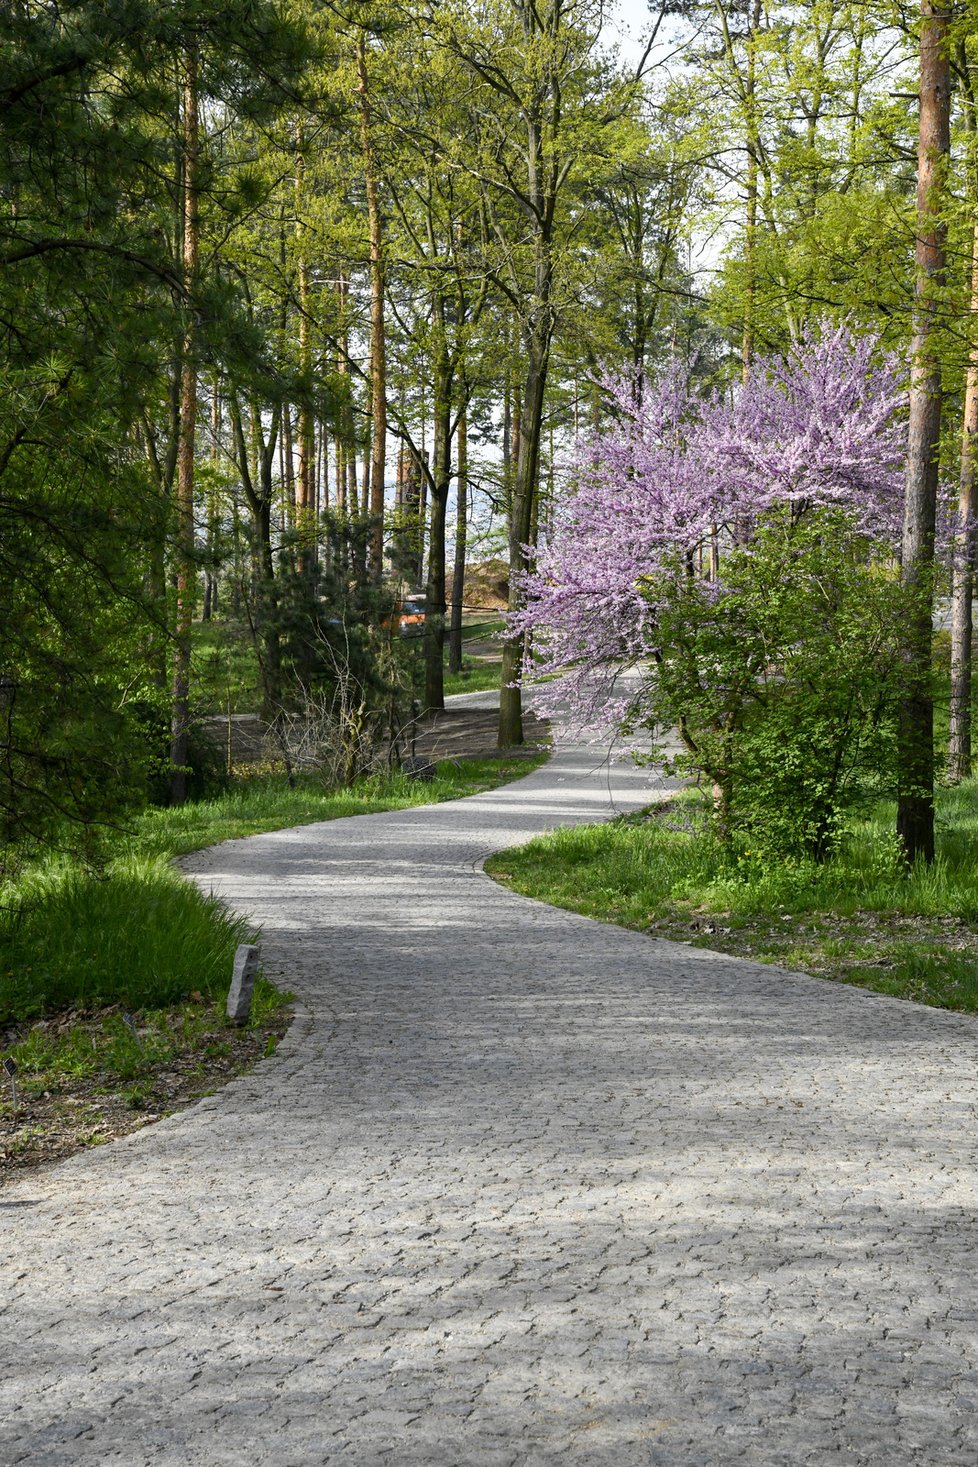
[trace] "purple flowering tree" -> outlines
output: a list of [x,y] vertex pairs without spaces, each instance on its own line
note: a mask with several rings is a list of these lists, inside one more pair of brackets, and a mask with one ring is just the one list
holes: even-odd
[[[900,619],[894,557],[900,531],[905,389],[893,360],[879,360],[876,342],[842,327],[813,332],[787,359],[759,361],[734,397],[697,400],[682,372],[673,368],[637,408],[627,382],[614,385],[616,425],[579,449],[574,488],[530,579],[522,626],[533,633],[536,675],[561,672],[561,682],[540,689],[544,703],[570,702],[582,726],[605,735],[677,728],[685,749],[677,767],[706,778],[714,787],[719,825],[725,836],[742,829],[780,849],[799,848],[821,857],[889,740],[893,702],[894,638]],[[798,811],[794,824],[781,818],[787,803]]]

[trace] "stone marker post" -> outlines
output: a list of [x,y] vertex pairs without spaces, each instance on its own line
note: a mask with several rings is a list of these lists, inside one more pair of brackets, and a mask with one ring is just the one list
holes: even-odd
[[227,1016],[235,1025],[242,1026],[249,1020],[254,983],[258,968],[260,948],[256,945],[243,944],[238,946],[235,955],[232,980],[227,1002]]

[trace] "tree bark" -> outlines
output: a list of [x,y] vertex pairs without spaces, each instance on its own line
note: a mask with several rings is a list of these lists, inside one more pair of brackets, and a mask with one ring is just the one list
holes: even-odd
[[451,475],[451,407],[452,367],[444,333],[444,302],[439,298],[435,303],[436,345],[433,354],[434,380],[432,468],[430,478],[430,509],[424,638],[425,664],[425,705],[428,710],[444,709],[444,676],[443,661],[446,603],[446,518]]
[[916,261],[907,467],[902,542],[902,582],[913,598],[903,647],[905,694],[901,704],[898,751],[899,780],[897,830],[908,863],[934,860],[934,774],[932,660],[934,548],[941,411],[941,373],[936,339],[945,266],[944,230],[941,215],[949,146],[950,79],[947,14],[936,10],[931,0],[922,0]]
[[370,246],[371,328],[369,373],[370,383],[370,438],[369,497],[365,495],[371,515],[375,521],[370,544],[369,563],[372,576],[379,581],[383,567],[387,419],[386,402],[386,342],[384,308],[384,272],[382,226],[371,132],[371,116],[364,32],[360,30],[357,40],[358,92],[360,111],[360,132],[364,166]]
[[[348,408],[345,401],[337,415],[334,439],[335,506],[337,515],[345,519],[347,512],[347,471],[346,460],[348,432]],[[337,305],[337,331],[336,368],[338,377],[348,379],[349,373],[347,356],[348,344],[346,329],[346,308],[347,288],[346,277],[342,270],[338,272],[336,283]]]
[[194,554],[194,481],[196,413],[196,347],[193,302],[199,254],[198,201],[199,145],[198,58],[192,46],[185,55],[182,118],[182,275],[185,294],[186,323],[182,342],[176,502],[177,526],[176,605],[170,751],[170,801],[174,806],[184,803],[187,793],[186,767],[189,747],[189,708],[191,661],[191,639],[197,575]]
[[457,429],[456,522],[449,644],[449,672],[458,673],[462,666],[462,624],[464,604],[464,587],[467,541],[468,501],[469,488],[467,480],[467,414],[463,411],[460,415]]
[[[534,288],[529,315],[522,328],[526,370],[521,410],[512,430],[516,467],[509,518],[509,577],[508,612],[516,613],[525,605],[521,578],[529,568],[524,547],[529,545],[539,473],[539,458],[551,342],[555,323],[552,303],[553,267],[550,231],[556,195],[547,196],[542,180],[544,164],[541,129],[531,120],[529,130],[530,178],[537,181],[538,204],[537,211],[538,226],[534,246]],[[524,743],[521,679],[525,646],[524,635],[520,633],[503,641],[498,746],[504,748]]]
[[[978,351],[972,345],[967,372],[963,416],[959,480],[958,527],[955,536],[952,567],[950,683],[948,777],[953,784],[972,776],[972,723],[971,716],[972,676],[973,604],[975,560],[975,539],[974,535],[976,452],[978,445]],[[965,77],[965,116],[970,152],[969,182],[972,196],[970,329],[973,335],[978,314],[978,176],[976,152],[978,141],[974,99],[965,49],[962,44],[962,70]]]
[[[552,329],[548,312],[541,323],[533,323],[526,335],[527,368],[522,411],[520,417],[519,446],[509,523],[509,581],[508,612],[517,613],[525,603],[520,579],[528,568],[524,547],[530,542],[539,465],[539,455]],[[503,641],[498,742],[500,748],[523,744],[524,740],[520,678],[522,673],[525,639],[522,632]],[[549,303],[550,265],[548,245],[542,267],[546,280],[544,299]]]
[[313,559],[315,536],[314,427],[310,401],[312,388],[312,356],[310,320],[310,269],[305,240],[305,183],[304,136],[301,120],[296,132],[296,171],[295,178],[297,277],[299,315],[298,332],[299,366],[302,396],[298,405],[297,441],[297,461],[295,481],[295,521],[298,540],[298,563],[301,570],[308,571]]
[[260,413],[252,411],[252,433],[256,462],[255,472],[252,471],[245,428],[236,395],[232,392],[229,403],[238,467],[246,500],[252,515],[254,528],[254,580],[258,591],[259,611],[257,622],[251,621],[262,679],[264,716],[270,721],[280,709],[282,698],[281,644],[277,619],[278,599],[272,542],[271,519],[273,493],[272,468],[281,409],[278,405],[273,409],[267,441],[263,436]]

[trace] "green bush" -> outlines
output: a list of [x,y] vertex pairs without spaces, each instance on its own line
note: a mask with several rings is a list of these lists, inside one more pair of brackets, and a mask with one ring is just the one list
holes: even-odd
[[835,847],[846,818],[892,787],[899,680],[898,635],[906,603],[893,568],[876,561],[841,513],[823,510],[796,519],[788,512],[770,517],[747,544],[731,550],[722,562],[722,587],[694,578],[685,565],[675,565],[667,581],[650,582],[645,591],[655,607],[657,641],[662,650],[648,687],[646,710],[657,726],[679,727],[685,748],[672,764],[677,773],[705,778],[715,787],[715,829],[725,842],[773,857],[796,856],[822,861]]

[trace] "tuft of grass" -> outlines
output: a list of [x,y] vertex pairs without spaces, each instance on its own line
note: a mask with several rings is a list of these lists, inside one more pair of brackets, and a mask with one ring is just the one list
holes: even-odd
[[248,937],[247,925],[179,875],[160,857],[130,856],[117,859],[102,875],[60,862],[27,871],[13,891],[8,890],[0,918],[0,1022],[12,1022],[60,1008],[89,1008],[118,1003],[134,1010],[180,1002],[194,992],[213,996],[226,986],[236,946]]
[[523,893],[581,913],[649,933],[792,968],[946,1008],[978,1012],[978,866],[972,855],[978,835],[978,779],[938,793],[938,857],[930,867],[919,864],[908,874],[902,867],[893,831],[894,806],[883,803],[867,819],[854,823],[836,856],[820,865],[804,861],[774,861],[755,851],[726,849],[705,834],[696,795],[687,793],[668,807],[600,826],[562,830],[491,858],[486,870]]

